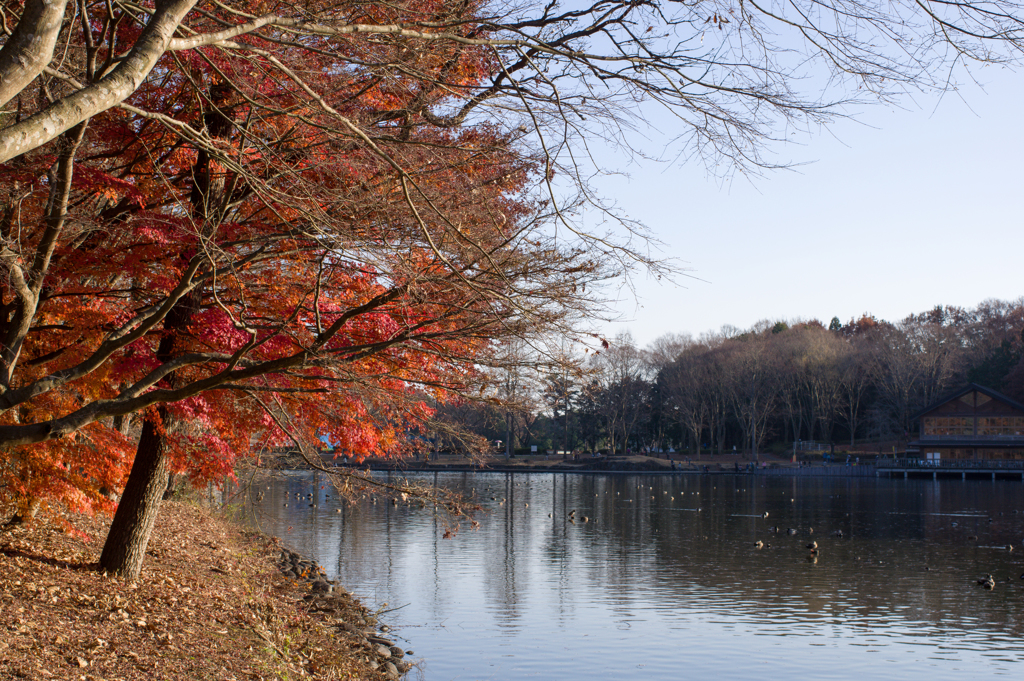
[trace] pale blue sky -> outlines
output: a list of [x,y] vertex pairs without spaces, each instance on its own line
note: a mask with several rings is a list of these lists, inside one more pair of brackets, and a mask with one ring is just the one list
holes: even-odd
[[974,71],[985,91],[970,86],[943,98],[919,96],[904,101],[904,109],[861,107],[855,121],[844,121],[799,143],[774,147],[780,158],[807,163],[793,170],[772,171],[762,178],[714,178],[699,163],[682,166],[627,165],[627,159],[608,156],[604,161],[629,173],[629,178],[605,178],[598,185],[603,194],[611,195],[629,216],[644,221],[665,244],[662,255],[682,260],[699,280],[682,279],[680,288],[641,278],[636,281],[639,301],[625,291],[618,309],[628,321],[603,327],[609,335],[628,328],[641,345],[669,332],[698,334],[730,324],[744,329],[760,319],[818,318],[827,323],[834,315],[844,322],[866,311],[892,322],[942,303],[971,307],[987,298],[1013,299],[1023,295],[1024,209],[1024,136],[1020,120],[1024,107],[1024,74],[988,67]]

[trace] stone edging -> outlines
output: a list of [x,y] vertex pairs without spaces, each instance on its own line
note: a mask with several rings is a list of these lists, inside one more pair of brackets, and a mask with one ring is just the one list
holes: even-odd
[[362,648],[368,654],[370,667],[381,670],[393,679],[399,679],[414,666],[403,659],[406,655],[412,655],[413,651],[404,650],[382,634],[391,630],[385,625],[379,626],[376,617],[346,590],[334,581],[326,579],[326,573],[320,565],[286,548],[282,548],[277,565],[284,575],[308,586],[311,592],[304,597],[312,612],[332,613],[355,606],[360,612],[364,627],[338,620],[333,626],[362,639]]

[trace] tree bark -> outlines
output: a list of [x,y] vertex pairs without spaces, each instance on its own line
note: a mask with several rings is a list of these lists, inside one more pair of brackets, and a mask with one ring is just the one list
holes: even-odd
[[[169,471],[166,439],[152,418],[147,418],[143,424],[142,431],[130,474],[105,542],[100,561],[100,568],[133,580],[138,578],[148,543],[169,479]],[[172,356],[177,333],[185,329],[198,303],[198,294],[194,292],[175,305],[165,321],[165,328],[168,332],[158,345],[157,356],[163,362]],[[162,408],[160,412],[163,428],[171,427],[171,417]],[[173,383],[173,375],[169,380]]]
[[99,562],[102,569],[132,580],[139,578],[148,543],[168,481],[169,471],[165,442],[152,420],[147,420],[143,426],[136,457],[123,494],[114,516]]
[[[192,8],[197,0],[157,0],[155,10],[130,52],[103,78],[58,100],[43,110],[0,131],[0,162],[4,162],[43,145],[79,123],[121,103],[137,90],[166,50],[181,21]],[[21,57],[34,64],[43,59],[48,60],[46,42],[33,39],[29,44],[28,53],[20,52]]]
[[52,58],[64,19],[67,0],[27,0],[16,27],[0,50],[0,106],[4,105],[19,94],[39,75]]
[[758,461],[757,432],[757,425],[755,417],[756,409],[752,409],[750,420],[751,448],[752,456],[755,462]]

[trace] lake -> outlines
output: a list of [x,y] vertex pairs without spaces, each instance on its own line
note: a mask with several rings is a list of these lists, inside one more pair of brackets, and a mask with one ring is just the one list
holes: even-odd
[[[1024,482],[903,480],[732,475],[623,475],[446,473],[409,476],[476,495],[485,509],[476,531],[464,526],[454,539],[442,539],[444,527],[429,509],[379,502],[342,503],[314,474],[294,473],[271,481],[256,514],[261,528],[317,562],[387,622],[402,646],[412,650],[426,681],[549,679],[790,679],[798,675],[815,679],[889,678],[938,680],[1023,675],[1024,667]],[[317,508],[295,507],[294,495],[316,489]],[[975,582],[989,572],[996,577],[996,588],[987,591]],[[812,540],[820,545],[816,557],[805,547]]]

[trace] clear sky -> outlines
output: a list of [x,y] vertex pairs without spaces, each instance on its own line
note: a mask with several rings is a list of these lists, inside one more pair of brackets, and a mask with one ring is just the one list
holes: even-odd
[[626,290],[617,306],[625,321],[603,327],[609,335],[628,329],[642,346],[667,333],[699,334],[728,324],[745,329],[760,319],[818,318],[827,323],[834,315],[844,322],[866,311],[891,322],[943,303],[971,308],[986,298],[1012,299],[1024,295],[1024,74],[991,67],[974,71],[984,90],[971,86],[942,98],[918,96],[904,101],[904,108],[861,107],[853,117],[798,143],[774,146],[779,158],[806,164],[791,170],[771,171],[759,179],[711,177],[701,164],[678,165],[630,164],[626,157],[603,158],[609,168],[625,170],[629,178],[603,178],[597,186],[631,217],[643,221],[665,245],[661,255],[682,261],[695,279],[680,278],[680,287],[638,278],[636,299]]

